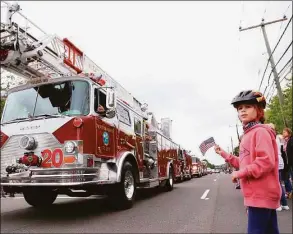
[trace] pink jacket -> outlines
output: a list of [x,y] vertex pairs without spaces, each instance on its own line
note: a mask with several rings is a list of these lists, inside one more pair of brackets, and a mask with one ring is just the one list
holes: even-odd
[[272,209],[276,209],[280,206],[281,190],[278,172],[278,151],[275,136],[275,134],[271,128],[262,124],[258,124],[245,131],[240,146],[239,157],[234,156],[222,151],[221,156],[234,167],[240,169],[236,173],[240,181],[242,192],[244,196],[244,205],[247,206]]

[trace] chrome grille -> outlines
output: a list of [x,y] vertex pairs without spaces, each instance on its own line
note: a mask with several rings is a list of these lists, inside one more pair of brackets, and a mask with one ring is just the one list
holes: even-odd
[[[14,135],[9,138],[1,150],[1,174],[5,174],[7,170],[5,170],[7,166],[12,164],[16,164],[16,159],[21,158],[19,157],[23,156],[24,152],[28,152],[29,151],[22,149],[19,145],[19,143],[20,139],[25,135]],[[39,134],[25,134],[28,136],[33,136],[37,143],[37,147],[34,151],[36,155],[41,155],[41,151],[42,151],[46,148],[55,148],[62,147],[62,145],[52,134],[48,133],[43,133]]]

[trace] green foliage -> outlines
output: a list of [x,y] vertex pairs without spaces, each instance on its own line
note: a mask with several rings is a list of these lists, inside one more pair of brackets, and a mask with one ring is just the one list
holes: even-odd
[[[265,113],[266,121],[266,123],[271,123],[275,124],[277,132],[280,134],[285,126],[283,120],[278,96],[276,94],[271,100],[267,110]],[[292,77],[291,77],[289,82],[285,89],[283,90],[284,102],[283,111],[289,128],[292,129]]]
[[0,121],[1,119],[3,110],[5,103],[5,99],[2,99],[1,97],[0,111]]
[[214,169],[215,167],[215,165],[210,163],[207,159],[205,159],[201,161],[205,161],[207,164],[208,168]]
[[233,153],[235,156],[239,156],[239,146],[238,146],[234,148]]

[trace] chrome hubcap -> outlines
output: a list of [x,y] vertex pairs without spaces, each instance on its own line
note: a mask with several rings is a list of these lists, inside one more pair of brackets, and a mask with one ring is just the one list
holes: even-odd
[[125,174],[124,183],[124,188],[125,194],[128,199],[131,199],[133,197],[134,191],[134,179],[132,173],[129,171],[128,170]]

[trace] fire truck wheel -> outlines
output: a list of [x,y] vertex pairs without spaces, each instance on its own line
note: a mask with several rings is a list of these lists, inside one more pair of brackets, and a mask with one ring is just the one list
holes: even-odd
[[169,172],[169,177],[167,181],[166,182],[166,190],[168,191],[172,191],[173,189],[174,181],[173,170],[173,169],[170,165]]
[[48,188],[26,188],[23,190],[23,194],[24,198],[28,204],[34,207],[42,207],[49,206],[56,200],[58,193]]
[[121,180],[120,184],[114,185],[111,190],[110,188],[109,194],[108,194],[111,201],[111,205],[112,205],[117,209],[128,209],[132,207],[134,203],[136,192],[136,180],[134,170],[132,164],[129,162],[125,162],[122,169]]

